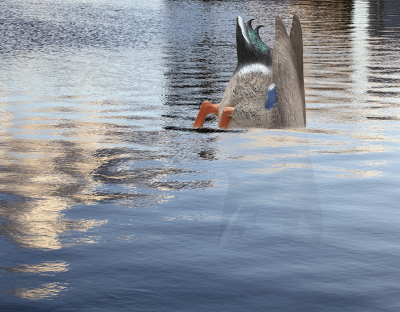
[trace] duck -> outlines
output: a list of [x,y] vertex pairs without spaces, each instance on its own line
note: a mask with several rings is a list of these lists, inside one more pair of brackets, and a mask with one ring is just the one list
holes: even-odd
[[302,29],[298,16],[294,14],[290,34],[289,36],[286,30],[286,26],[279,15],[275,20],[275,36],[273,49],[265,44],[260,37],[259,30],[263,25],[252,28],[252,18],[247,23],[238,15],[236,20],[237,65],[224,93],[222,100],[219,104],[214,104],[209,101],[204,101],[201,106],[192,128],[202,128],[207,114],[215,114],[218,119],[218,127],[224,129],[249,128],[266,128],[270,129],[291,128],[306,128],[306,110],[303,67],[303,48]]

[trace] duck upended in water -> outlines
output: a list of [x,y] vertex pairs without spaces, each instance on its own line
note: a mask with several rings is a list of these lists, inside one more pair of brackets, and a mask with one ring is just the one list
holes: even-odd
[[251,24],[252,20],[245,23],[239,15],[237,19],[236,34],[238,63],[220,104],[213,104],[208,101],[203,102],[195,122],[193,128],[202,127],[207,114],[215,114],[218,118],[218,126],[225,129],[240,128],[298,128],[306,126],[306,114],[303,69],[303,46],[301,25],[298,17],[294,14],[290,36],[286,33],[286,28],[281,18],[277,15],[275,23],[275,38],[273,50],[266,45],[259,36],[259,26],[254,29]]

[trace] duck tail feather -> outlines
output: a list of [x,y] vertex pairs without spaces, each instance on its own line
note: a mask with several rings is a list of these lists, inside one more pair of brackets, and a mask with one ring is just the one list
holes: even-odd
[[[305,127],[304,117],[305,113],[304,106],[304,91],[301,91],[304,86],[303,79],[300,78],[298,70],[298,59],[303,56],[296,56],[297,48],[295,53],[293,46],[292,37],[288,35],[284,22],[278,15],[275,21],[275,38],[273,50],[273,81],[276,85],[279,112],[282,126],[285,127]],[[299,36],[299,28],[300,24],[296,22],[298,18],[295,21],[295,26],[293,30],[293,38],[297,38],[295,44],[298,48],[300,46],[298,42]],[[302,43],[301,50],[302,52]]]
[[297,15],[293,16],[292,26],[290,34],[290,37],[295,57],[296,67],[299,80],[300,84],[300,88],[302,95],[303,108],[304,122],[306,125],[306,115],[305,96],[304,85],[303,62],[303,45],[302,30],[300,21]]

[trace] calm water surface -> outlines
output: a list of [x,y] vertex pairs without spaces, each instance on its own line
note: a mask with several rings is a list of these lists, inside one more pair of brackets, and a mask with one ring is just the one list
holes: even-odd
[[[400,304],[400,209],[399,204],[400,146],[400,9],[397,1],[146,1],[75,1],[3,0],[0,7],[0,311],[398,311]],[[293,13],[302,21],[304,41],[304,65],[307,111],[307,128],[302,130],[260,130],[218,131],[216,119],[208,118],[205,131],[191,131],[201,101],[219,102],[236,64],[235,19],[238,14],[266,26],[259,31],[266,44],[273,45],[275,16],[279,14],[289,27]]]

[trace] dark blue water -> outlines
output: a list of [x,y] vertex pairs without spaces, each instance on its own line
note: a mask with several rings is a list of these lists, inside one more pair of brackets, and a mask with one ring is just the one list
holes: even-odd
[[[0,7],[0,311],[398,311],[400,304],[400,212],[399,208],[400,64],[400,8],[396,1],[118,1],[3,1]],[[219,102],[236,64],[235,19],[238,14],[266,26],[260,29],[260,35],[268,45],[273,46],[275,16],[280,14],[289,28],[293,14],[298,14],[302,23],[304,40],[304,69],[308,128],[300,130],[254,130],[218,131],[216,119],[208,118],[203,132],[190,129],[202,101]]]

